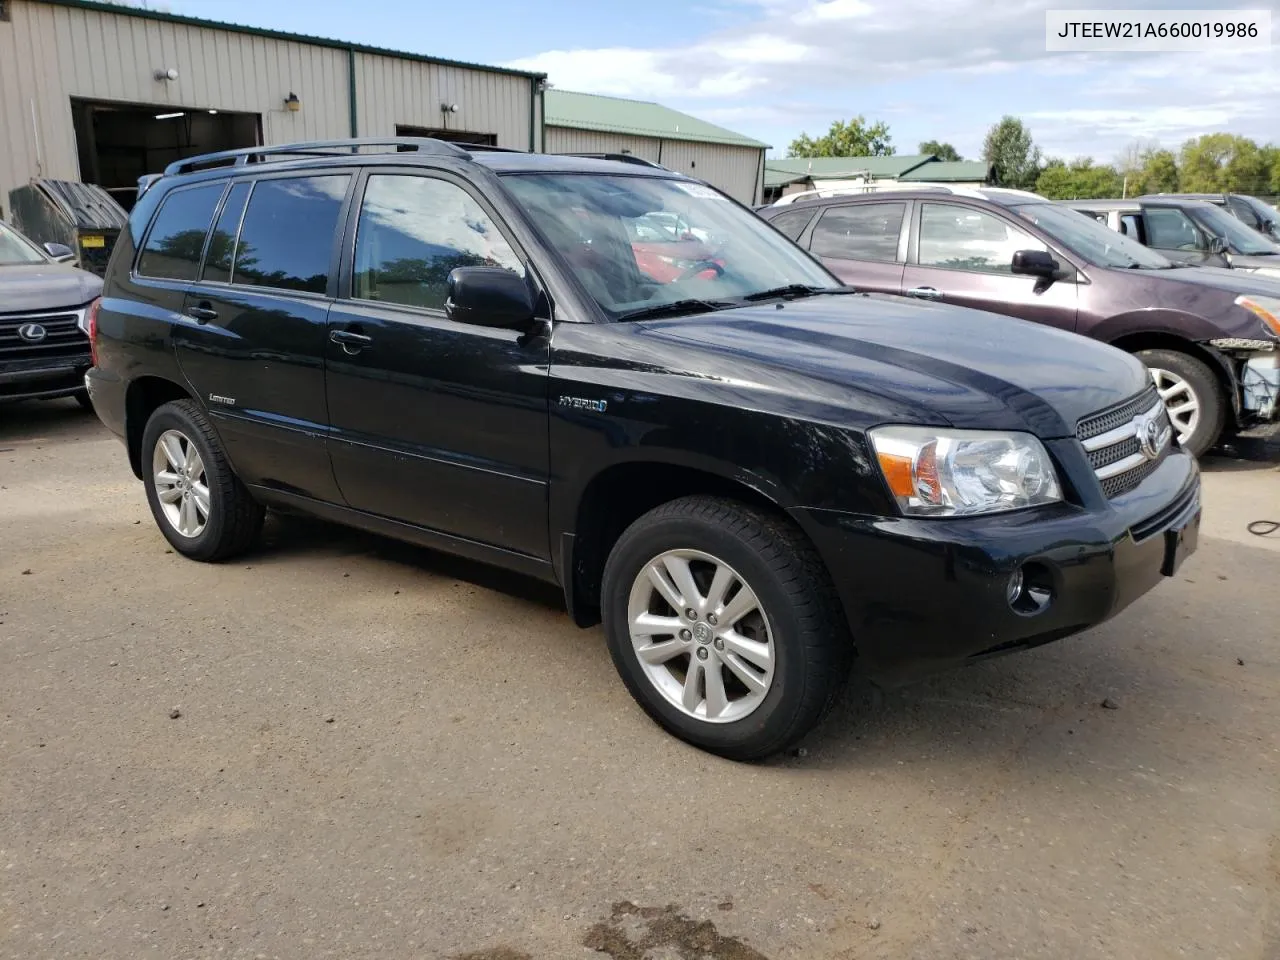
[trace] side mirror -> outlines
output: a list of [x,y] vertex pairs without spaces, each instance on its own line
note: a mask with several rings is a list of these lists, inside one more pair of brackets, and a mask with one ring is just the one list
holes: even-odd
[[1053,279],[1059,274],[1061,267],[1058,261],[1047,251],[1031,250],[1020,250],[1013,254],[1011,264],[1011,272],[1016,275],[1025,275],[1038,277],[1046,279]]
[[64,244],[52,242],[47,242],[42,244],[43,248],[48,255],[56,261],[61,262],[72,260],[75,256],[74,252],[71,248]]
[[1228,246],[1226,240],[1221,237],[1211,237],[1209,244],[1209,252],[1215,255],[1222,255],[1228,252]]
[[534,299],[528,282],[512,271],[497,267],[461,267],[451,270],[447,282],[448,291],[445,306],[446,316],[451,320],[483,326],[512,329],[524,329],[533,321],[535,314]]

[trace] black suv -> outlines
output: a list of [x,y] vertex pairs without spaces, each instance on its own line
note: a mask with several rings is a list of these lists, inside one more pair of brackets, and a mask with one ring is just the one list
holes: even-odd
[[[161,531],[180,554],[212,562],[251,545],[268,506],[290,508],[514,569],[559,584],[577,624],[603,622],[613,660],[634,697],[666,729],[704,748],[741,760],[765,756],[800,738],[834,699],[853,664],[879,682],[901,682],[937,669],[1062,638],[1108,618],[1171,573],[1195,546],[1201,507],[1197,464],[1177,444],[1160,400],[1138,360],[1085,338],[975,311],[856,294],[771,227],[713,188],[662,169],[602,160],[478,150],[421,139],[267,147],[181,161],[148,185],[113,255],[92,329],[98,363],[87,378],[98,415],[123,439]],[[631,228],[655,214],[679,219],[681,237],[652,245]]]

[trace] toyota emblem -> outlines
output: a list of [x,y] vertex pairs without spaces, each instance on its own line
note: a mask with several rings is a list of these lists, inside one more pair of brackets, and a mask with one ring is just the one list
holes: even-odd
[[20,338],[29,343],[38,343],[44,340],[47,334],[46,329],[41,325],[37,323],[27,323],[20,326],[17,331]]
[[1142,453],[1147,460],[1154,460],[1159,454],[1163,437],[1158,417],[1141,415],[1134,418],[1134,432]]

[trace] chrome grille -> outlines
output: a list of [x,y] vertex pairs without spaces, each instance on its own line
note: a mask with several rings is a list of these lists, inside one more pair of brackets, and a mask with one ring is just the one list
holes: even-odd
[[[1149,387],[1136,397],[1114,407],[1082,419],[1077,425],[1076,434],[1083,447],[1106,496],[1111,499],[1133,490],[1157,468],[1173,448],[1173,430],[1163,403],[1154,387]],[[1155,434],[1145,446],[1138,430],[1146,430],[1146,421],[1153,421]]]
[[[65,311],[56,313],[26,314],[0,314],[0,358],[9,360],[46,359],[66,358],[70,359],[87,358],[89,353],[88,337],[79,329],[80,311]],[[32,342],[20,336],[19,330],[29,324],[36,324],[44,329],[45,335],[40,341]]]

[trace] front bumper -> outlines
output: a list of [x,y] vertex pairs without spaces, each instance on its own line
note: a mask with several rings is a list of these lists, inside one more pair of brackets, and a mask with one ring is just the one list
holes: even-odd
[[87,348],[82,356],[35,359],[0,359],[0,402],[36,399],[53,399],[72,395],[84,389],[83,376],[91,364]]
[[[880,684],[896,685],[979,658],[1025,649],[1073,634],[1107,620],[1169,576],[1195,547],[1201,512],[1199,471],[1193,458],[1181,452],[1170,455],[1137,489],[1098,508],[1066,504],[993,516],[945,520],[877,517],[803,508],[794,513],[823,556],[845,606],[863,672]],[[1011,575],[1018,569],[1031,571],[1052,590],[1050,603],[1032,614],[1013,608],[1007,595]]]

